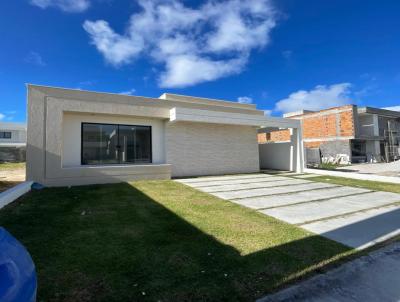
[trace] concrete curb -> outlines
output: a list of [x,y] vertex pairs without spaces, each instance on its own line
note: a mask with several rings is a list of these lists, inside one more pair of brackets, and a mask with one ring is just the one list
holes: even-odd
[[391,183],[396,184],[400,184],[400,177],[381,176],[379,175],[362,174],[353,172],[343,172],[328,170],[314,169],[306,168],[304,172],[306,173],[310,173],[318,175],[324,175],[340,177],[362,180]]
[[31,187],[33,183],[33,181],[26,181],[24,182],[19,184],[1,193],[0,194],[0,209],[12,202],[18,198],[31,190]]

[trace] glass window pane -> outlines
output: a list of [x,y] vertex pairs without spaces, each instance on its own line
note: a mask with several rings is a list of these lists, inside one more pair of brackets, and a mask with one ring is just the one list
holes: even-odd
[[151,138],[151,127],[145,126],[136,126],[136,132],[134,145],[135,153],[135,162],[138,163],[151,163],[152,161]]
[[84,123],[82,126],[82,164],[108,164],[119,163],[118,158],[118,129],[117,125],[93,124]]
[[1,133],[0,131],[0,138],[9,139],[11,139],[11,132],[6,132],[2,131]]
[[135,126],[119,125],[119,133],[120,159],[121,163],[151,163],[151,127],[147,126]]
[[135,147],[134,149],[135,141],[135,126],[126,126],[120,125],[119,128],[119,142],[120,150],[119,159],[121,163],[127,162],[134,163],[135,163]]

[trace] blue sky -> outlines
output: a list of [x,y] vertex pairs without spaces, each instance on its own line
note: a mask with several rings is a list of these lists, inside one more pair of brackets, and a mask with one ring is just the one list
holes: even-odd
[[145,1],[119,0],[21,0],[0,2],[1,49],[0,54],[0,120],[5,121],[26,121],[26,83],[156,97],[166,92],[253,103],[268,114],[277,115],[302,108],[315,109],[350,103],[380,107],[400,106],[400,1],[337,0],[333,1],[307,0],[281,0],[171,1],[149,0]]

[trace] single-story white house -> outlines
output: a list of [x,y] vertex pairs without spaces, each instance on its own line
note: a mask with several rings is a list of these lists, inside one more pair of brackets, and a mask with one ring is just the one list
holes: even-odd
[[27,129],[26,124],[21,123],[7,122],[0,122],[0,162],[17,161],[25,161],[26,139],[27,133]]
[[[170,94],[166,93],[157,98],[152,98],[49,87],[33,85],[28,86],[27,179],[49,186],[59,186],[118,182],[139,179],[166,179],[177,177],[259,172],[261,168],[269,168],[262,163],[279,158],[290,170],[303,171],[303,153],[300,122],[297,120],[264,116],[264,112],[256,109],[255,105]],[[273,149],[264,150],[257,143],[257,131],[262,127],[270,129],[291,128],[293,136],[286,153]]]

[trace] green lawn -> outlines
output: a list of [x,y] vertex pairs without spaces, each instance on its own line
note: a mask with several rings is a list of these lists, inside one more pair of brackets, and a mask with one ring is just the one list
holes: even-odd
[[0,163],[0,171],[8,170],[12,170],[21,169],[25,168],[25,162],[18,163],[14,163],[4,162],[5,163]]
[[141,181],[132,183],[65,188],[54,188],[31,192],[0,211],[0,224],[6,228],[28,248],[36,264],[39,282],[38,301],[251,301],[295,279],[320,270],[327,265],[354,253],[350,248],[235,204],[217,198],[172,181]]
[[366,188],[369,189],[379,191],[385,191],[397,193],[400,193],[400,185],[391,183],[377,182],[373,181],[361,180],[339,177],[329,176],[315,176],[317,177],[307,178],[307,180],[311,180],[313,181],[330,183],[349,186]]

